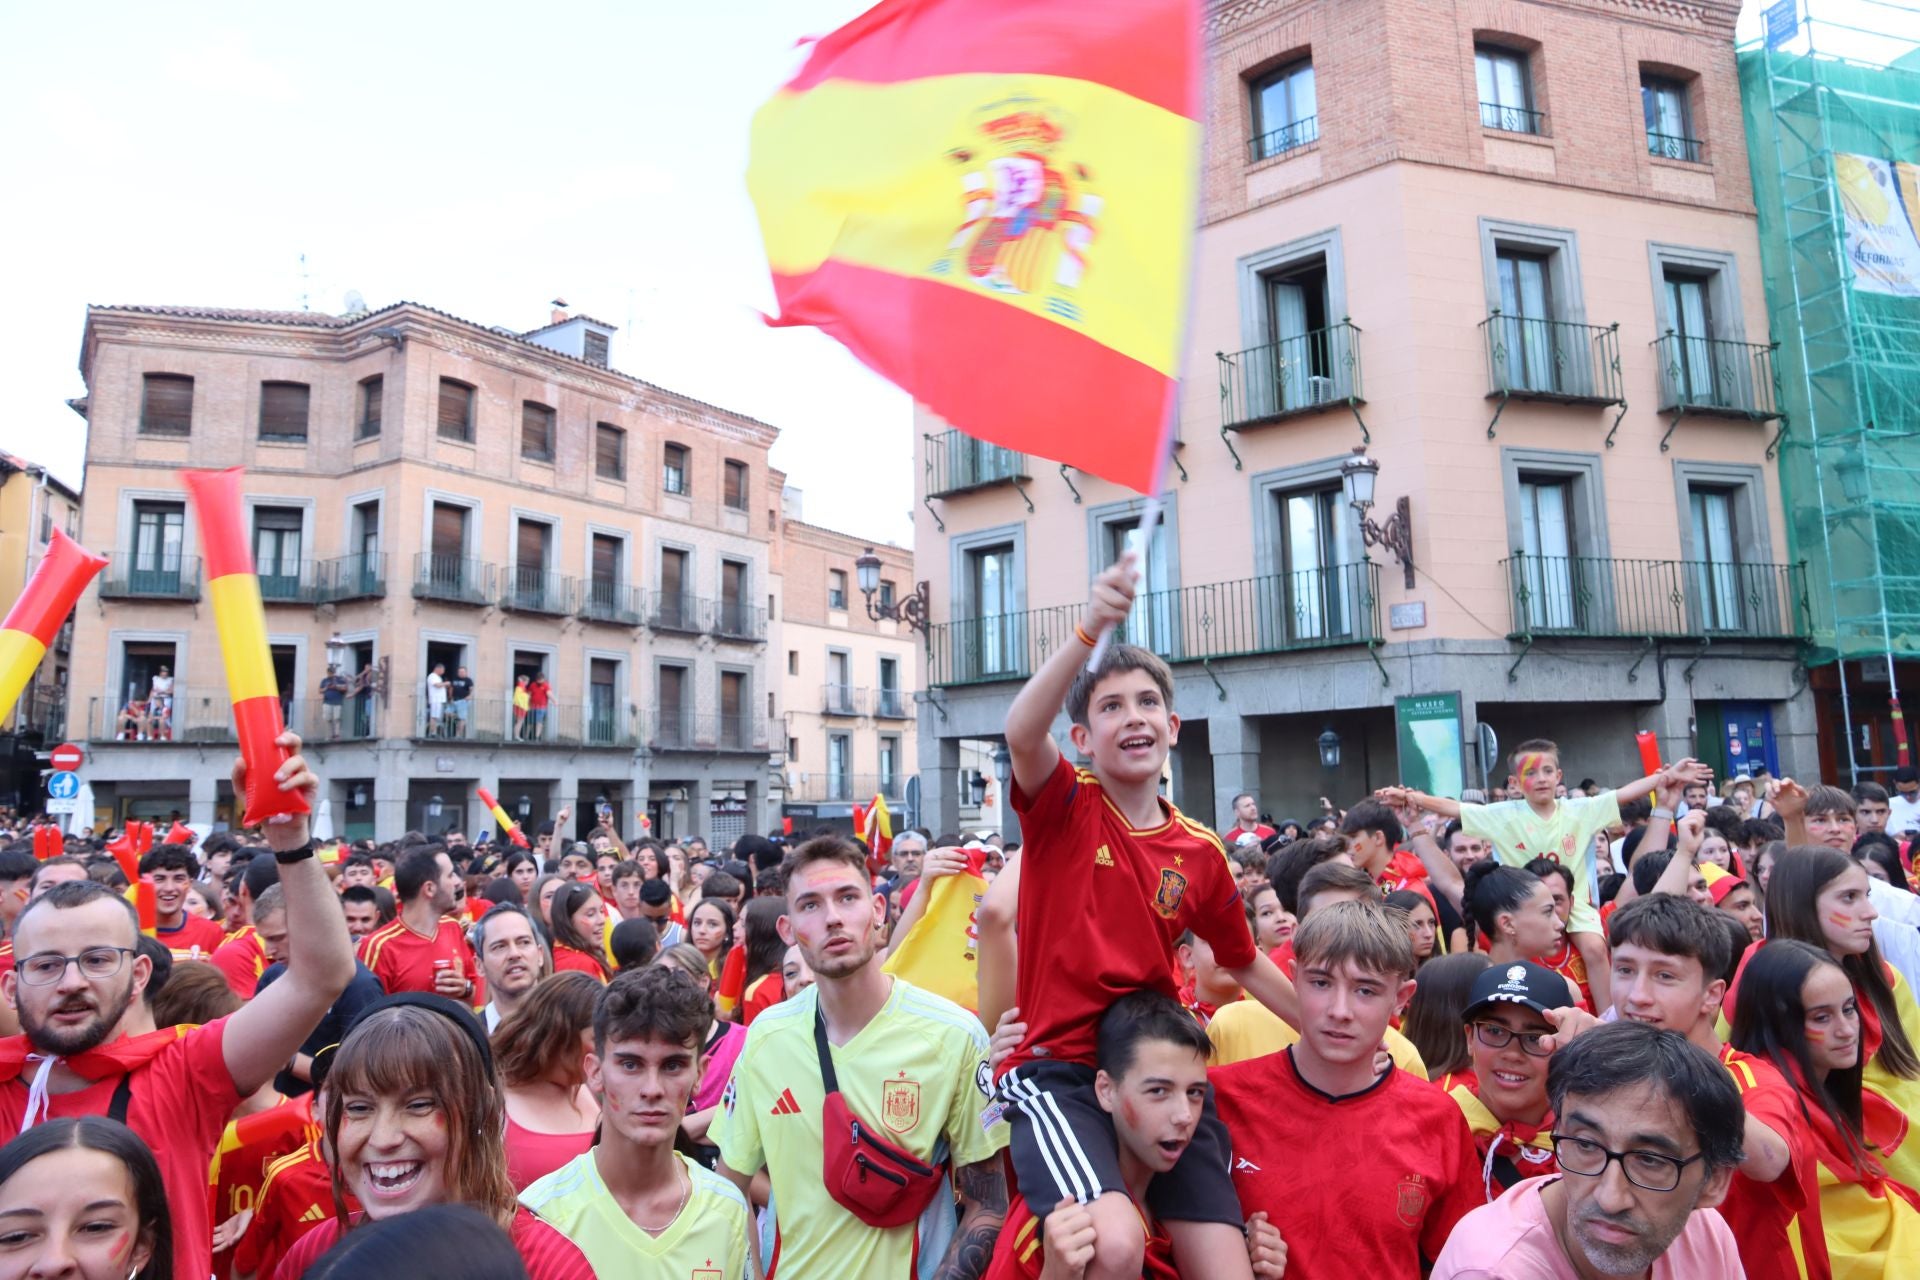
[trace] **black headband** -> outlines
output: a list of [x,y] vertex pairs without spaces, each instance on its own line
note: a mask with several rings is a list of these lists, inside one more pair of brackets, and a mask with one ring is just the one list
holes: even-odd
[[[416,1007],[444,1016],[463,1032],[473,1044],[489,1077],[494,1073],[493,1057],[484,1025],[472,1009],[446,997],[427,992],[407,991],[388,995],[368,1005],[355,1017],[344,1038],[350,1038],[354,1031],[370,1017],[384,1010],[399,1007]],[[334,1043],[315,1052],[310,1073],[316,1091],[322,1086],[341,1045]]]

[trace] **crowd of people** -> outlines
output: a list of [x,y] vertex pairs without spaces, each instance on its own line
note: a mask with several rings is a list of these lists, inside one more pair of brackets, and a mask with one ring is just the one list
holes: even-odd
[[[150,922],[129,901],[127,836],[75,837],[54,857],[22,827],[0,857],[0,1190],[0,1273],[96,1280],[296,1280],[303,1276],[1043,1277],[1442,1277],[1894,1277],[1920,1275],[1920,1150],[1906,1136],[1920,1093],[1920,902],[1911,891],[1920,784],[1842,789],[1750,775],[1722,787],[1693,759],[1611,786],[1567,784],[1558,747],[1533,739],[1511,752],[1503,799],[1386,787],[1303,821],[1267,819],[1249,794],[1216,832],[1168,803],[1162,778],[1180,727],[1164,662],[1125,644],[1088,656],[1133,601],[1125,562],[1096,579],[1080,629],[1021,690],[1005,725],[1021,839],[905,830],[880,849],[828,829],[732,842],[624,840],[607,814],[578,842],[565,809],[533,832],[317,845],[302,820],[199,839],[179,824],[137,860]],[[317,790],[298,737],[277,785]],[[1051,732],[1064,708],[1072,752]]]

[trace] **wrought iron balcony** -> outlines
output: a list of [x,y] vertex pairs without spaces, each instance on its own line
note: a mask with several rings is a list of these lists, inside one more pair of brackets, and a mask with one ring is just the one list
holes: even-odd
[[198,601],[201,595],[199,558],[179,555],[146,555],[127,553],[111,558],[100,579],[99,597],[103,599],[128,599]]
[[864,714],[867,701],[868,689],[830,682],[822,685],[821,706],[823,715],[849,717]]
[[[1377,564],[1362,562],[1141,594],[1115,639],[1147,648],[1172,663],[1373,643],[1381,640]],[[1058,645],[1078,643],[1073,631],[1081,606],[1058,606],[1024,612],[932,624],[928,639],[930,683],[940,687],[1028,678]]]
[[875,691],[874,717],[886,719],[911,719],[914,714],[912,697],[898,689],[881,688]]
[[1239,430],[1333,407],[1364,403],[1361,377],[1360,330],[1348,320],[1337,324],[1232,354],[1217,353],[1220,375],[1222,426],[1229,430]]
[[1764,420],[1778,417],[1774,368],[1774,345],[1682,336],[1671,329],[1651,344],[1658,354],[1660,379],[1660,411],[1680,410]]
[[422,552],[416,554],[413,593],[414,598],[477,606],[492,604],[497,571],[495,564],[475,559]]
[[368,553],[347,556],[320,562],[316,577],[319,602],[336,603],[358,599],[382,598],[386,593],[386,556],[382,553]]
[[514,567],[505,571],[498,604],[508,611],[559,616],[575,613],[575,583],[572,578],[534,568]]
[[1318,140],[1317,116],[1309,116],[1284,127],[1261,134],[1249,140],[1250,160],[1258,161],[1282,155],[1288,152],[1309,146]]
[[926,494],[927,498],[946,497],[999,485],[1017,485],[1031,480],[1027,456],[1023,453],[988,443],[957,430],[926,435]]
[[697,713],[681,709],[657,709],[647,714],[644,741],[645,747],[658,752],[728,752],[766,754],[771,740],[770,722],[763,717],[740,714]]
[[322,598],[319,583],[321,562],[279,560],[269,563],[256,565],[256,574],[263,603],[311,604]]
[[750,642],[757,642],[766,639],[766,609],[736,600],[722,599],[711,603],[711,633],[720,639]]
[[1617,325],[1603,326],[1504,314],[1497,307],[1480,326],[1485,337],[1491,396],[1596,405],[1624,403]]
[[1697,163],[1702,161],[1702,142],[1698,139],[1649,131],[1646,135],[1649,155],[1662,158]]
[[706,631],[704,602],[689,593],[653,590],[642,593],[646,625],[655,630],[696,634]]
[[1545,136],[1547,130],[1547,116],[1542,112],[1520,107],[1505,106],[1496,103],[1480,102],[1481,122],[1484,128],[1506,132]]
[[1660,639],[1743,638],[1794,640],[1809,635],[1810,618],[1804,564],[1782,564],[1515,555],[1501,562],[1508,581],[1512,638],[1530,639],[1545,636]]
[[644,618],[642,594],[639,590],[608,581],[593,580],[584,584],[580,615],[588,620],[631,626],[640,625]]

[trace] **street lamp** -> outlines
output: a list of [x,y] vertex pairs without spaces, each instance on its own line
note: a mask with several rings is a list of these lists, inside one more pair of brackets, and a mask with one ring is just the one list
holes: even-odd
[[517,800],[517,813],[523,823],[530,815],[531,807],[530,797],[523,795]]
[[930,603],[930,586],[927,580],[920,581],[912,594],[899,599],[892,604],[876,603],[875,598],[880,582],[879,576],[883,563],[871,547],[867,547],[864,554],[855,559],[856,583],[865,598],[868,615],[874,621],[890,620],[902,623],[910,630],[919,629],[923,634],[927,632]]
[[1324,768],[1331,770],[1339,767],[1341,760],[1341,738],[1330,726],[1318,737],[1317,741],[1321,762]]
[[984,805],[987,783],[985,775],[974,771],[970,781],[970,790],[972,803],[976,808]]
[[1004,791],[1012,776],[1011,756],[1007,747],[1003,744],[995,749],[992,760],[994,777]]
[[367,798],[364,786],[356,783],[350,795],[350,803],[353,808],[365,808]]
[[1869,495],[1866,463],[1860,452],[1849,451],[1834,464],[1845,500],[1850,506],[1865,502]]
[[427,814],[430,819],[439,819],[442,815],[444,807],[442,796],[435,794],[430,797],[427,807]]
[[1368,512],[1374,504],[1379,462],[1368,457],[1364,445],[1353,447],[1352,455],[1340,466],[1345,499],[1359,515],[1363,545],[1382,547],[1391,552],[1403,566],[1405,586],[1410,589],[1415,586],[1411,541],[1410,500],[1404,495],[1398,499],[1394,513],[1383,527],[1369,518]]

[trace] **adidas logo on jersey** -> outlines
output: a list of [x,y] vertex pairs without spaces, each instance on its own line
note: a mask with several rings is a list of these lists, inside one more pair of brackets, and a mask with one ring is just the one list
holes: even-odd
[[774,1116],[799,1114],[801,1110],[793,1096],[790,1089],[785,1089],[769,1112]]
[[316,1203],[310,1205],[300,1216],[299,1222],[319,1222],[330,1216]]
[[1103,845],[1098,848],[1095,861],[1095,866],[1115,866],[1114,860],[1107,845]]

